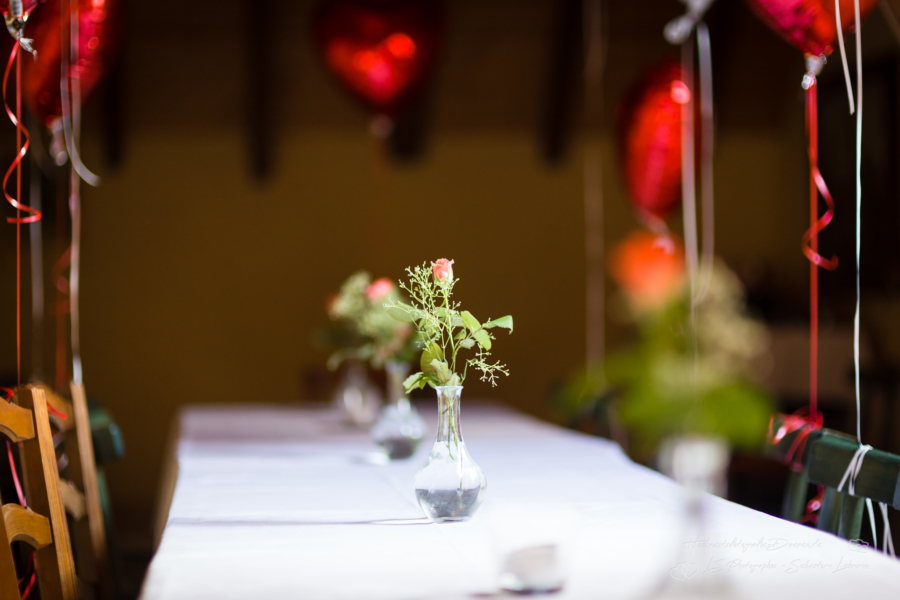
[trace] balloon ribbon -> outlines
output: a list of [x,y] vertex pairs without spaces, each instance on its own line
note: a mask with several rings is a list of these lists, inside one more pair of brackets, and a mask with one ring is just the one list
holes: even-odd
[[[29,134],[21,123],[21,60],[18,53],[19,44],[14,44],[3,76],[3,99],[6,112],[11,121],[16,127],[16,134],[17,152],[15,158],[7,170],[3,179],[3,192],[6,199],[16,210],[16,217],[7,218],[8,223],[16,224],[17,238],[17,306],[16,312],[17,328],[17,379],[21,384],[21,224],[33,223],[40,220],[42,213],[17,201],[21,196],[21,164],[29,146]],[[15,62],[16,68],[16,110],[14,114],[7,100],[7,86],[10,73]],[[14,170],[16,174],[16,198],[11,197],[7,189],[7,184]],[[29,216],[21,217],[21,211],[27,212]],[[25,138],[24,146],[22,142],[23,133]]]
[[778,430],[774,432],[774,416],[770,419],[768,437],[768,442],[774,446],[787,436],[796,432],[797,434],[785,455],[785,462],[790,464],[793,470],[798,471],[803,470],[802,458],[810,434],[821,429],[823,424],[823,417],[820,412],[812,416],[805,407],[790,415],[786,415]]
[[55,347],[56,358],[55,363],[56,367],[55,384],[57,390],[63,389],[66,383],[67,373],[66,355],[67,351],[66,338],[65,317],[70,311],[70,288],[69,281],[62,273],[71,266],[71,244],[53,266],[51,277],[57,290],[55,307],[56,325],[56,342]]
[[[817,415],[818,310],[818,267],[833,270],[839,265],[836,255],[829,260],[818,254],[818,234],[831,222],[834,212],[834,203],[832,197],[818,168],[818,147],[817,88],[815,75],[809,72],[804,79],[806,90],[806,110],[809,160],[810,164],[810,227],[804,234],[802,240],[803,252],[810,262],[810,415]],[[818,218],[818,196],[820,192],[826,203],[827,211]]]

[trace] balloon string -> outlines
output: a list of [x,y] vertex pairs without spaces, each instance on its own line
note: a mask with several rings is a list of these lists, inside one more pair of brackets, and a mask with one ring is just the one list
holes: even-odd
[[[81,178],[89,185],[96,186],[100,184],[100,178],[85,166],[80,157],[78,138],[80,122],[80,102],[77,77],[70,77],[70,58],[68,52],[63,51],[61,58],[60,84],[62,119],[65,142],[72,166]],[[79,35],[79,17],[77,4],[72,9],[72,3],[63,1],[61,5],[61,44],[68,37],[71,52],[77,62],[77,46]],[[70,79],[72,79],[72,96],[70,100]],[[69,32],[65,31],[67,22],[69,26]]]
[[[28,565],[26,567],[26,573],[33,571],[34,561],[34,554],[33,550],[30,554]],[[21,585],[25,580],[28,576],[27,574],[22,577],[18,579],[18,584]],[[21,600],[25,600],[24,596]]]
[[[847,58],[846,54],[840,10],[840,0],[835,0],[835,10],[836,28],[843,70],[848,97],[850,114],[855,112],[854,102]],[[859,30],[860,23],[857,16],[856,26]]]
[[[31,381],[43,381],[45,377],[44,370],[44,327],[45,315],[43,247],[42,238],[41,221],[29,225],[32,302],[32,350]],[[41,210],[42,176],[37,157],[39,150],[31,153],[30,184],[30,199],[32,207]],[[35,141],[39,141],[40,135]]]
[[[861,174],[863,111],[863,76],[861,34],[861,18],[859,0],[854,0],[854,14],[856,26],[855,38],[857,87],[856,133],[855,142],[856,157],[855,164],[856,210],[855,220],[856,280],[856,302],[854,318],[854,363],[856,415],[856,429],[857,439],[861,449],[866,447],[862,445],[861,434],[860,360],[860,334],[861,288],[860,282],[861,266],[861,215],[862,197]],[[879,503],[884,523],[883,542],[882,551],[895,556],[886,503]],[[877,548],[877,536],[873,503],[868,497],[866,503],[874,542]],[[865,452],[863,450],[859,460],[860,466]],[[842,39],[842,31],[839,27],[838,34]]]
[[[856,214],[855,218],[856,302],[854,320],[854,361],[857,440],[862,445],[861,436],[860,407],[860,361],[859,356],[861,295],[860,284],[861,226],[861,207],[862,199],[861,176],[862,141],[863,97],[863,81],[860,16],[859,0],[854,0],[855,17],[857,25],[855,38],[856,46],[857,92],[856,134],[855,145],[856,154],[855,169]],[[839,36],[843,38],[839,29]]]
[[698,248],[696,210],[696,203],[694,125],[693,115],[694,111],[694,102],[693,47],[688,37],[682,44],[681,56],[683,76],[690,93],[689,100],[681,105],[681,140],[683,224],[686,260],[689,282],[690,301],[689,306],[689,339],[692,355],[691,385],[695,386],[698,379],[699,361],[699,349],[696,331],[697,294]]
[[[79,303],[80,275],[81,221],[80,177],[92,185],[98,185],[101,181],[81,164],[79,154],[80,144],[81,94],[79,77],[71,77],[71,112],[67,106],[70,91],[67,86],[69,79],[67,67],[61,76],[61,87],[64,91],[63,114],[64,129],[71,161],[69,205],[72,222],[72,238],[70,248],[69,302],[70,308],[70,340],[72,352],[72,378],[75,383],[82,383],[82,367],[80,349],[80,316]],[[69,57],[63,58],[68,68],[68,61],[77,64],[79,58],[79,19],[77,2],[71,9],[73,2],[69,1],[70,32]]]
[[701,137],[700,163],[703,239],[699,273],[700,281],[695,302],[702,302],[711,284],[715,245],[713,156],[714,134],[711,46],[708,28],[702,20],[696,24],[700,77],[700,93]]
[[[810,228],[803,234],[803,252],[812,263],[820,267],[833,271],[838,265],[838,258],[834,255],[830,260],[825,258],[818,253],[818,234],[832,221],[834,212],[834,204],[833,199],[821,174],[818,167],[818,156],[817,131],[818,127],[817,108],[817,84],[813,76],[806,91],[807,129],[809,140],[809,151],[811,186],[810,204],[811,216]],[[822,194],[827,206],[827,211],[818,219],[818,193]]]
[[682,70],[686,85],[691,92],[689,100],[681,105],[681,143],[682,177],[683,222],[687,269],[689,278],[692,311],[691,321],[693,325],[693,308],[696,295],[696,277],[698,265],[696,207],[695,167],[694,162],[694,134],[693,117],[694,103],[693,58],[692,45],[688,40],[682,44]]
[[28,131],[20,122],[19,115],[20,115],[21,95],[19,87],[20,79],[20,64],[17,63],[17,71],[16,75],[17,83],[16,97],[17,101],[17,110],[14,114],[8,103],[6,94],[9,77],[13,64],[17,62],[19,44],[14,44],[3,77],[3,99],[6,112],[11,121],[17,128],[17,138],[24,134],[25,139],[24,146],[17,140],[17,155],[6,172],[3,181],[3,192],[8,202],[19,211],[24,211],[30,215],[26,217],[13,217],[7,218],[7,223],[20,224],[33,223],[41,219],[42,212],[21,203],[16,199],[10,196],[6,189],[8,181],[14,171],[19,171],[21,163],[29,148],[30,138]]
[[[818,254],[818,233],[832,220],[834,205],[832,198],[818,169],[818,152],[817,86],[815,77],[811,72],[803,79],[806,90],[807,133],[809,139],[810,183],[810,229],[803,235],[802,242],[803,252],[811,262],[810,269],[810,414],[817,415],[818,312],[818,267],[832,270],[837,267],[838,261],[836,256],[829,260]],[[818,196],[820,192],[827,203],[828,209],[822,217],[818,219]]]
[[[7,439],[6,444],[8,452],[7,453],[13,480],[20,506],[27,507],[27,501],[23,491],[17,471],[10,443]],[[5,387],[1,389],[7,394],[5,401],[10,402],[14,394],[14,391]]]
[[[16,334],[17,356],[17,382],[21,385],[21,223],[33,223],[41,219],[41,212],[19,202],[21,195],[21,164],[29,146],[29,136],[27,130],[21,125],[21,61],[18,52],[19,44],[14,44],[4,73],[3,84],[3,95],[4,107],[10,120],[16,127],[16,136],[17,152],[15,158],[6,172],[2,183],[4,195],[9,203],[16,209],[16,217],[9,217],[6,222],[16,224]],[[10,71],[15,62],[16,68],[16,112],[13,113],[7,100],[7,88]],[[14,170],[16,174],[16,198],[11,197],[7,190],[7,183]],[[31,216],[25,217],[20,216],[23,210]],[[21,139],[24,132],[25,140],[24,146]]]
[[33,572],[30,579],[28,585],[24,591],[22,595],[22,600],[27,600],[34,585],[36,580],[36,572]]
[[69,290],[70,290],[69,281],[63,276],[63,272],[70,266],[71,258],[71,245],[57,261],[54,265],[51,276],[57,289],[57,297],[55,309],[56,319],[56,356],[55,365],[56,369],[55,384],[57,390],[62,390],[66,384],[67,374],[66,354],[67,352],[65,320],[65,315],[70,312]]

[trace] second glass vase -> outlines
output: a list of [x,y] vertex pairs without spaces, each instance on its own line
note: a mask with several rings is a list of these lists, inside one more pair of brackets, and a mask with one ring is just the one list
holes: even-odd
[[414,485],[417,500],[427,517],[438,523],[470,520],[483,500],[487,484],[484,474],[469,454],[461,433],[459,404],[462,386],[436,386],[438,405],[438,430],[433,448],[425,464],[416,475]]
[[411,405],[403,387],[403,382],[408,374],[409,367],[406,363],[388,362],[385,366],[388,393],[387,402],[378,421],[371,431],[374,439],[390,460],[400,460],[409,458],[414,454],[425,432],[425,425],[415,408]]

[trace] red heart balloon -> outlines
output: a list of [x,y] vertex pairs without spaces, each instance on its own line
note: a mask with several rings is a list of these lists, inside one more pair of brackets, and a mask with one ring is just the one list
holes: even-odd
[[[753,11],[773,30],[805,53],[816,55],[830,55],[837,34],[837,30],[833,0],[747,0]],[[841,23],[845,32],[851,29],[855,24],[854,0],[840,0]],[[861,17],[865,17],[879,0],[859,0]]]
[[441,42],[443,30],[443,19],[440,3],[420,0],[332,0],[321,5],[314,18],[314,34],[327,66],[348,90],[379,114],[393,115],[412,94],[422,86],[433,68]]
[[619,111],[619,146],[625,181],[632,201],[640,214],[663,220],[678,206],[681,200],[681,181],[682,177],[681,150],[682,106],[690,100],[690,91],[685,82],[684,72],[678,62],[670,62],[650,71],[631,92]]
[[[31,32],[37,54],[36,61],[26,56],[23,60],[23,93],[27,106],[48,127],[62,115],[60,84],[61,60],[60,0],[46,0],[34,14],[37,22]],[[79,36],[77,42],[79,59],[76,64],[70,66],[70,76],[79,80],[82,98],[87,98],[102,78],[111,62],[118,37],[117,0],[78,0]]]

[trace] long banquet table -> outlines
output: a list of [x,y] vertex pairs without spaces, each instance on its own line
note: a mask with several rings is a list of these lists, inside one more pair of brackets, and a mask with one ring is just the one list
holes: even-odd
[[[570,573],[559,598],[642,598],[668,575],[684,581],[686,572],[674,564],[686,540],[678,540],[683,514],[680,488],[668,479],[629,460],[615,443],[570,432],[503,408],[463,403],[462,428],[467,445],[489,480],[485,504],[470,522],[437,525],[425,522],[412,490],[412,478],[431,449],[427,438],[413,458],[382,466],[367,458],[375,448],[365,432],[349,430],[330,409],[259,405],[197,406],[182,410],[172,455],[174,470],[172,503],[164,502],[162,539],[148,572],[141,598],[147,600],[278,598],[317,599],[462,599],[497,594],[497,574],[490,515],[509,503],[533,502],[571,507],[579,517],[572,542]],[[874,550],[710,496],[707,503],[708,554],[719,568],[700,565],[690,577],[722,578],[733,597],[751,599],[900,598],[900,563]],[[422,416],[432,425],[437,413],[424,411]]]

